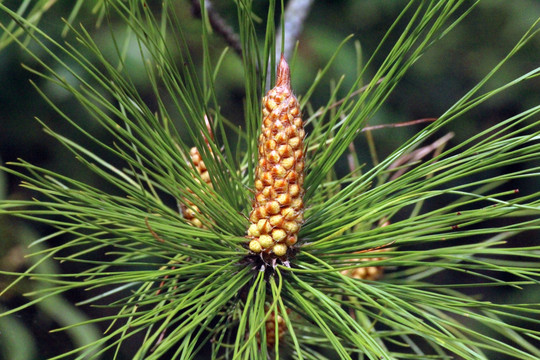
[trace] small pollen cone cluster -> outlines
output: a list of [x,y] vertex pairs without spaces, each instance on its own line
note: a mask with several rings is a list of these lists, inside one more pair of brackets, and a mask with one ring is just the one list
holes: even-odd
[[[360,267],[348,270],[341,271],[342,274],[358,280],[367,280],[372,281],[379,280],[384,274],[384,266],[368,266],[366,267]],[[372,252],[376,253],[390,251],[394,249],[384,247],[379,247],[358,252],[358,254],[368,252]],[[364,258],[352,260],[355,262],[364,261],[378,261],[385,260],[387,257],[382,257],[370,258]],[[389,220],[383,219],[380,223],[380,227],[385,227],[391,224]]]
[[263,99],[263,117],[262,130],[258,143],[258,162],[255,175],[255,197],[249,219],[251,223],[247,232],[250,239],[249,248],[253,253],[261,253],[274,258],[285,256],[288,250],[297,242],[299,229],[303,221],[304,169],[304,155],[303,140],[305,135],[298,102],[291,90],[290,83],[290,73],[288,65],[282,56],[278,69],[276,85]]
[[[212,187],[211,179],[197,147],[191,147],[189,155],[195,169],[200,176],[203,182]],[[184,218],[194,226],[199,228],[203,228],[203,225],[199,219],[195,216],[201,212],[198,207],[190,201],[184,198],[184,202],[180,204],[181,211]],[[212,134],[210,124],[207,116],[205,114],[205,120],[210,134]],[[190,189],[186,189],[192,193],[194,192]],[[205,138],[206,143],[208,144],[208,140]],[[198,178],[195,180],[200,181]]]
[[[383,276],[384,272],[384,266],[367,266],[365,267],[360,267],[348,270],[344,270],[341,272],[342,274],[358,280],[368,280],[372,281],[379,280]],[[378,261],[386,259],[385,257],[379,257],[375,258],[372,257],[368,258],[357,259],[354,261]],[[387,248],[385,249],[373,250],[373,252],[382,252],[392,250]]]
[[[211,187],[212,186],[208,172],[199,152],[197,148],[195,147],[190,149],[190,157],[196,170],[200,175],[202,180]],[[181,208],[184,218],[193,225],[200,228],[203,228],[203,225],[200,220],[196,218],[196,214],[200,213],[199,208],[190,201],[185,198],[185,204],[181,204]],[[191,189],[187,190],[192,193]]]

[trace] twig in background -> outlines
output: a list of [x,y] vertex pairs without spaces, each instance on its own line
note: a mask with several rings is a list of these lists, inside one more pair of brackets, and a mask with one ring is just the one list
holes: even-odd
[[[212,4],[211,0],[205,0],[204,2],[206,11],[208,15],[208,18],[213,30],[220,35],[233,50],[241,57],[242,55],[242,48],[239,36],[227,23],[215,9]],[[192,14],[200,19],[202,15],[201,10],[200,0],[191,0],[192,8]]]
[[361,132],[369,131],[374,130],[385,128],[391,128],[402,127],[419,124],[421,123],[432,122],[437,120],[437,118],[421,118],[423,119],[418,119],[410,121],[397,123],[388,124],[384,124],[369,126],[367,126],[361,129]]
[[[279,59],[282,54],[287,59],[291,59],[294,47],[303,29],[304,23],[310,10],[313,0],[290,0],[286,6],[283,18],[283,23],[278,28],[276,33],[275,50],[276,50],[275,59]],[[267,71],[266,91],[270,90],[271,80],[271,70]],[[283,36],[282,29],[285,30],[284,42],[282,42]],[[269,70],[273,63],[269,60]]]
[[[438,149],[446,144],[450,140],[454,137],[454,132],[450,132],[438,139],[431,144],[418,149],[409,154],[404,155],[391,164],[388,169],[391,170],[408,164],[412,166],[412,164],[419,160],[423,158],[430,153]],[[409,166],[403,167],[398,170],[391,176],[390,180],[393,180],[397,178],[407,171],[411,167]]]
[[[321,109],[317,110],[314,114],[310,116],[310,119],[314,117],[322,115],[325,111],[332,109],[342,104],[342,103],[363,92],[371,86],[371,84],[368,84],[357,90],[352,92],[350,95],[337,101],[329,106],[325,109]],[[379,85],[385,78],[386,77],[381,77],[383,78],[378,79],[375,85]],[[310,121],[306,121],[307,124]]]
[[[284,24],[278,28],[276,35],[276,59],[278,59],[282,53],[286,59],[291,59],[294,47],[303,29],[304,24],[314,0],[290,0],[287,4],[284,15]],[[283,27],[286,35],[284,39],[284,43],[282,43],[282,31]]]

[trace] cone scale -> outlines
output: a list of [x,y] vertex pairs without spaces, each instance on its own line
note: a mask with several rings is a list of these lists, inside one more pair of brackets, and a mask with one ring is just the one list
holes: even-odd
[[258,161],[255,173],[255,197],[249,218],[250,222],[247,234],[250,239],[249,246],[250,251],[272,258],[282,258],[297,243],[299,230],[303,222],[304,205],[303,201],[304,189],[304,150],[303,141],[305,135],[298,102],[290,87],[290,71],[287,63],[282,56],[278,67],[276,85],[264,97],[262,107],[263,119],[261,133],[258,140]]

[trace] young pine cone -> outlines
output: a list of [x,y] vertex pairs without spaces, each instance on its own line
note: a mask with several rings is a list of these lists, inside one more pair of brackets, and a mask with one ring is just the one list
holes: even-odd
[[255,175],[255,189],[256,193],[249,219],[251,224],[247,232],[250,239],[249,248],[253,253],[262,253],[274,258],[284,256],[287,252],[297,241],[298,232],[303,221],[304,169],[304,157],[303,140],[305,135],[298,102],[292,93],[290,86],[290,73],[288,65],[282,56],[278,67],[276,85],[263,99],[263,116],[262,131],[258,143],[258,162]]

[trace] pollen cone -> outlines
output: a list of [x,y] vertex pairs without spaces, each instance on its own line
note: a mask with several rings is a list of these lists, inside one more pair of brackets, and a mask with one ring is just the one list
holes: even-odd
[[263,99],[263,120],[261,132],[258,142],[258,162],[255,175],[255,197],[249,219],[251,224],[248,229],[249,249],[255,253],[263,253],[273,258],[285,256],[290,248],[297,242],[299,229],[303,221],[304,150],[303,146],[304,132],[298,101],[292,93],[290,85],[290,73],[288,65],[282,56],[278,67],[276,85]]
[[[202,179],[209,187],[213,187],[212,185],[210,176],[208,172],[205,164],[202,159],[201,155],[197,147],[191,147],[189,155],[193,164],[193,166]],[[192,202],[184,198],[184,201],[179,203],[183,216],[186,220],[194,226],[200,228],[204,228],[203,223],[196,217],[200,212],[199,208]],[[212,127],[211,129],[209,118],[205,115],[204,117],[208,131],[213,140]],[[208,140],[205,136],[205,141],[208,146]],[[192,190],[188,188],[187,190],[193,194]],[[212,149],[209,147],[210,153]]]

